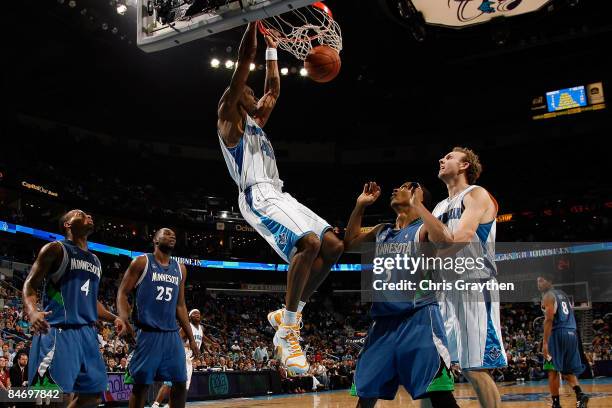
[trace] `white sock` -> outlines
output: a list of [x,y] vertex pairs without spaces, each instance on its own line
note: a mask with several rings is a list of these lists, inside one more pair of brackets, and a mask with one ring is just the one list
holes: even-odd
[[159,407],[159,404],[156,400],[152,405],[152,406],[150,407],[155,408]]
[[293,312],[286,310],[283,314],[283,324],[286,325],[290,325],[292,326],[297,324],[297,312]]
[[301,313],[303,309],[306,304],[306,302],[300,301],[298,305],[297,312],[300,313]]

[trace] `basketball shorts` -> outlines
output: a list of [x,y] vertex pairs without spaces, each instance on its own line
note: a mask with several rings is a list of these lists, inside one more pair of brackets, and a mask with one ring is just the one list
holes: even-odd
[[552,362],[545,362],[544,366],[544,370],[552,370],[567,374],[579,375],[585,370],[585,366],[581,362],[577,333],[575,329],[561,328],[557,328],[552,331],[548,344],[550,354],[552,358]]
[[269,183],[261,183],[251,186],[239,195],[239,206],[241,213],[245,219],[274,249],[288,264],[296,251],[296,243],[304,236],[313,232],[318,238],[322,240],[324,233],[332,227],[323,219],[293,198],[290,194],[284,192]]
[[461,290],[442,291],[438,292],[438,299],[448,341],[451,358],[453,362],[458,362],[462,370],[479,369],[491,369],[503,367],[507,365],[506,353],[503,345],[500,322],[499,295],[498,291],[485,289],[481,292],[476,290],[469,291]]
[[30,386],[38,389],[53,388],[55,383],[65,393],[97,394],[107,390],[108,382],[105,365],[99,347],[96,328],[91,325],[71,328],[63,328],[51,327],[47,334],[34,335],[29,355],[28,376]]
[[[188,350],[186,349],[185,348],[186,360],[186,374],[187,378],[186,383],[186,390],[189,390],[189,388],[193,372],[193,368],[192,359],[189,355]],[[173,385],[171,381],[164,381],[164,385],[171,387]]]
[[450,358],[447,347],[443,323],[438,304],[423,306],[409,315],[382,317],[376,318],[370,329],[366,343],[356,366],[355,379],[356,394],[360,397],[393,400],[400,384],[410,393],[413,399],[425,398],[428,392],[441,391],[452,391],[454,387],[453,377],[450,372]]
[[148,385],[156,381],[186,382],[187,378],[186,372],[185,355],[183,344],[179,335],[178,331],[166,332],[162,332],[146,331],[140,330],[137,336],[135,349],[129,358],[126,376],[126,383]]
[[187,357],[186,360],[186,374],[187,378],[186,385],[186,389],[189,390],[190,385],[192,376],[193,374],[193,365],[191,357]]

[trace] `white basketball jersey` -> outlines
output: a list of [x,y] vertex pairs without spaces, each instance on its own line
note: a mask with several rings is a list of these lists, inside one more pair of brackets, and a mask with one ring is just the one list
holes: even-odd
[[[200,349],[203,341],[203,329],[201,325],[197,327],[190,323],[191,329],[198,349]],[[185,340],[185,346],[186,356],[189,360],[191,358],[193,354],[189,346],[189,342]]]
[[271,183],[281,190],[283,183],[279,177],[273,148],[265,133],[250,116],[247,115],[243,136],[237,146],[230,148],[226,146],[220,134],[218,134],[222,152],[232,178],[236,183],[241,192],[253,185],[259,183]]
[[[469,280],[470,279],[486,279],[496,276],[495,253],[496,219],[488,223],[480,224],[471,240],[473,243],[458,252],[456,256],[475,259],[479,257],[483,258],[485,267],[482,269],[474,269],[468,270],[461,276],[456,275],[449,278]],[[470,192],[480,186],[472,185],[454,197],[445,199],[437,204],[432,213],[435,216],[453,232],[457,229],[464,209],[463,201],[465,196]],[[480,243],[480,245],[475,245],[475,243]]]

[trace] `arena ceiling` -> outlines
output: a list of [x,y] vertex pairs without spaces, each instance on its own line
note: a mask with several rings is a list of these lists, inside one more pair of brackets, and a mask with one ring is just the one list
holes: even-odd
[[[612,61],[608,48],[612,38],[611,5],[599,0],[554,0],[554,9],[460,30],[429,27],[424,42],[416,42],[407,23],[398,20],[391,0],[330,1],[328,3],[343,28],[344,43],[342,72],[335,81],[322,86],[295,75],[283,79],[281,99],[268,128],[272,138],[286,140],[333,139],[343,144],[369,144],[374,137],[395,142],[424,135],[421,143],[427,143],[434,134],[438,141],[455,142],[460,134],[463,138],[489,136],[497,128],[529,126],[529,103],[533,95],[579,82],[611,79]],[[235,58],[241,30],[234,30],[155,54],[146,54],[135,46],[135,13],[132,7],[125,16],[118,15],[111,1],[75,0],[73,8],[69,0],[24,0],[8,5],[11,15],[28,17],[10,20],[12,39],[7,41],[7,59],[4,84],[10,101],[9,115],[26,114],[116,135],[159,140],[175,140],[190,144],[207,145],[216,143],[215,126],[217,101],[231,74],[230,70],[210,68],[210,58]],[[263,72],[255,72],[250,82],[261,91],[263,84]],[[293,57],[282,53],[281,59],[299,68]]]

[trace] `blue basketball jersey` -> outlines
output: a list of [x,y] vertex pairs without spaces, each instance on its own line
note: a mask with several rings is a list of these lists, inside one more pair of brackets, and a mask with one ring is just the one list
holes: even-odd
[[[385,316],[391,316],[407,314],[416,309],[436,302],[434,291],[430,291],[424,292],[419,290],[412,293],[387,293],[391,291],[387,291],[376,294],[370,313],[373,318]],[[376,239],[376,257],[390,257],[394,258],[398,253],[405,253],[416,256],[416,247],[415,243],[418,243],[418,233],[423,223],[420,219],[399,230],[394,229],[394,225],[389,224],[384,226],[377,234]],[[402,279],[407,278],[402,275],[411,272],[391,270],[391,282],[398,282]],[[425,274],[427,271],[418,271],[419,274]],[[408,280],[415,280],[411,277],[407,277]]]
[[102,268],[99,259],[91,252],[83,250],[68,240],[59,241],[64,251],[62,262],[58,270],[48,276],[46,280],[43,301],[43,307],[45,311],[52,311],[47,317],[47,321],[53,326],[74,325],[87,325],[98,321],[97,302],[98,291]]
[[564,328],[576,330],[576,323],[572,305],[569,299],[565,293],[561,290],[551,289],[550,293],[554,295],[556,304],[556,308],[553,323],[553,330],[559,328]]
[[171,258],[168,266],[163,266],[156,260],[153,254],[145,254],[147,262],[143,272],[136,285],[134,316],[135,325],[141,329],[161,331],[174,331],[179,329],[176,318],[176,309],[182,275],[178,262]]

